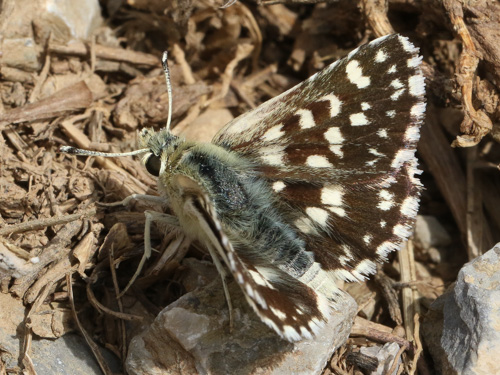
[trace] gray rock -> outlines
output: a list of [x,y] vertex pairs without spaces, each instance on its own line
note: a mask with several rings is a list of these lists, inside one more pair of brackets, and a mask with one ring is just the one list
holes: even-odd
[[218,278],[206,287],[188,293],[162,311],[151,326],[142,334],[132,339],[126,364],[128,374],[183,374],[188,373],[211,374],[319,374],[334,350],[344,343],[349,334],[353,319],[356,313],[356,304],[350,297],[346,298],[343,308],[339,311],[334,313],[322,333],[312,340],[306,340],[293,344],[281,339],[275,332],[262,323],[245,300],[237,284],[231,281],[229,285],[233,306],[234,326],[233,331],[229,333],[228,310],[221,284]]
[[2,42],[2,64],[10,67],[28,71],[38,70],[40,68],[40,64],[38,60],[38,55],[37,46],[33,39],[28,37],[24,38],[20,38],[4,39]]
[[441,345],[441,341],[443,330],[443,323],[444,319],[443,312],[445,304],[449,305],[454,303],[453,286],[448,291],[436,299],[432,304],[422,323],[421,331],[423,339],[433,359],[437,374],[448,374],[450,375],[457,374],[448,360],[446,353]]
[[[32,358],[35,369],[38,375],[78,375],[101,374],[102,372],[95,358],[84,339],[80,336],[76,334],[67,334],[56,340],[33,340],[32,345]],[[102,350],[107,364],[115,371],[119,370],[120,366],[116,357],[106,350]]]
[[392,366],[396,356],[400,348],[397,343],[393,342],[394,343],[387,343],[383,346],[362,347],[360,350],[361,353],[378,359],[379,364],[376,370],[370,373],[370,375],[397,375],[399,366],[401,363],[401,357],[396,358],[398,364],[395,368],[393,372],[389,374],[388,371]]
[[500,352],[500,244],[497,244],[493,249],[465,265],[459,273],[457,283],[431,305],[431,309],[424,321],[422,333],[433,357],[436,367],[440,373],[451,374],[500,374],[500,362],[497,357]]
[[78,39],[80,38],[85,39],[89,38],[95,29],[102,24],[101,9],[98,0],[81,0],[77,2],[53,1],[46,0],[42,2],[42,8],[46,13],[41,16],[50,19],[53,24],[55,20],[60,20],[61,24],[59,27],[63,25],[69,30],[71,36]]
[[[3,13],[0,13],[0,23],[3,39],[36,38],[46,38],[50,32],[54,41],[63,43],[72,39],[89,39],[92,35],[103,23],[100,5],[98,0],[63,1],[45,0],[4,0],[2,7]],[[18,55],[23,56],[27,51],[21,51]]]
[[[30,358],[38,375],[77,375],[100,374],[101,370],[93,355],[84,339],[78,335],[70,333],[56,340],[38,339],[34,337],[31,346]],[[17,328],[22,327],[25,314],[25,310],[21,300],[13,298],[10,294],[0,293],[0,343],[2,348],[1,359],[8,369],[16,367],[23,336],[22,331]],[[114,371],[118,371],[120,366],[116,358],[110,354],[107,350],[103,350],[107,363],[112,366]]]
[[447,231],[435,217],[431,216],[422,215],[418,215],[416,220],[415,229],[415,241],[424,249],[428,249],[431,247],[447,246],[451,244],[451,238]]

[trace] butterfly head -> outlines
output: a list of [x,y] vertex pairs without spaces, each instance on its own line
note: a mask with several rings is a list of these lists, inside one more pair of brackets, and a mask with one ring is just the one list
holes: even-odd
[[162,169],[166,167],[168,155],[174,151],[182,140],[178,137],[174,135],[166,128],[161,129],[160,131],[156,131],[151,128],[144,128],[139,133],[139,148],[147,150],[142,159],[143,162],[148,172],[157,177],[161,174]]

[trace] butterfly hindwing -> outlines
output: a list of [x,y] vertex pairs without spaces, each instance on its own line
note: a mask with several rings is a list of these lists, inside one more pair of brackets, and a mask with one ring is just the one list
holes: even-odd
[[200,234],[202,241],[216,250],[218,254],[225,262],[244,294],[246,299],[263,322],[273,329],[281,336],[290,341],[294,341],[304,338],[312,338],[324,324],[330,313],[329,303],[326,298],[292,276],[262,259],[260,260],[254,256],[251,262],[245,260],[245,252],[239,253],[238,246],[234,246],[225,232],[224,224],[218,219],[216,209],[210,197],[196,181],[185,176],[180,176],[175,180],[182,186],[184,207],[182,212],[196,221],[196,226],[204,233]]

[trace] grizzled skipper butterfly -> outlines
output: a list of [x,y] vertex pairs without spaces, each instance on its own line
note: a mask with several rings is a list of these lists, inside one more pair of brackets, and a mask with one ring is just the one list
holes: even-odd
[[[147,211],[145,258],[150,255],[149,231],[152,220],[180,227],[187,236],[205,244],[222,276],[228,268],[260,319],[289,341],[313,337],[328,318],[331,308],[335,308],[343,293],[336,285],[337,280],[354,281],[363,279],[375,272],[377,263],[382,262],[408,238],[417,213],[421,183],[414,175],[419,174],[415,152],[425,108],[425,87],[418,50],[404,36],[390,35],[375,40],[351,52],[347,57],[332,64],[295,87],[233,120],[222,129],[209,144],[186,141],[170,132],[170,111],[167,126],[159,131],[144,129],[139,133],[140,149],[129,153],[108,154],[63,147],[60,151],[80,155],[117,156],[144,154],[143,161],[149,173],[157,177],[160,197],[136,196],[169,206],[175,216]],[[171,92],[165,54],[163,60],[169,93]]]

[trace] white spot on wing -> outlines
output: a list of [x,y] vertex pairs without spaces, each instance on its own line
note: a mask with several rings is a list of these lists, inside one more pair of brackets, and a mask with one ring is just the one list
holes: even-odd
[[338,115],[340,113],[341,109],[342,103],[338,98],[338,97],[332,94],[329,94],[319,99],[318,101],[329,101],[330,103],[330,117],[334,117]]
[[279,318],[277,319],[284,320],[286,319],[286,314],[282,311],[272,306],[270,306],[270,309],[275,316]]
[[336,155],[341,158],[345,155],[344,154],[341,148],[343,147],[340,145],[332,145],[330,146],[329,147],[330,151]]
[[235,270],[237,267],[236,268],[236,263],[234,257],[234,255],[231,251],[229,254],[228,252],[228,256],[230,263],[230,265],[231,269]]
[[418,141],[419,139],[419,126],[415,125],[413,126],[409,126],[405,132],[404,139],[407,141]]
[[386,156],[382,153],[378,152],[379,151],[373,148],[368,149],[369,153],[375,156],[381,157]]
[[349,265],[352,259],[346,256],[340,256],[338,259],[341,265],[345,267]]
[[341,206],[343,203],[343,193],[342,188],[335,186],[329,186],[327,187],[323,187],[321,191],[321,202],[326,205],[335,206]]
[[387,71],[388,74],[391,74],[396,72],[396,65],[392,65]]
[[350,115],[351,126],[363,126],[369,124],[369,122],[367,118],[364,114],[365,113],[358,113]]
[[385,188],[389,187],[397,182],[396,178],[393,176],[389,176],[383,179],[382,180],[380,184],[381,187],[385,187]]
[[315,335],[319,332],[323,325],[324,324],[317,319],[318,318],[313,318],[310,322],[309,320],[308,326],[309,328],[314,334]]
[[370,166],[374,166],[375,164],[378,160],[379,159],[375,159],[370,161],[369,161],[365,163],[365,165]]
[[376,251],[378,255],[379,255],[383,258],[386,258],[387,254],[393,251],[398,249],[398,246],[395,244],[389,241],[385,241],[385,242],[378,246]]
[[282,181],[277,181],[273,183],[272,187],[275,192],[279,192],[283,190],[286,186],[284,182]]
[[280,166],[284,164],[284,154],[283,147],[278,145],[272,145],[274,146],[261,147],[259,150],[260,157],[266,164]]
[[377,135],[382,138],[388,138],[388,134],[386,129],[380,129],[377,131]]
[[405,89],[406,88],[402,88],[394,92],[391,96],[391,100],[395,101],[404,93]]
[[309,110],[304,109],[300,109],[295,113],[300,116],[299,125],[301,129],[306,129],[314,127],[316,125],[314,119],[312,112]]
[[409,91],[411,95],[416,96],[421,96],[425,94],[425,81],[423,75],[419,74],[416,75],[412,76],[408,79],[408,81]]
[[376,269],[376,265],[373,261],[369,260],[362,260],[356,267],[353,271],[354,274],[359,274],[363,279],[365,274],[366,275],[367,275],[375,273]]
[[283,337],[284,337],[284,332],[278,327],[274,321],[264,316],[260,316],[261,320],[268,326]]
[[353,60],[348,63],[346,67],[346,71],[349,81],[354,84],[359,88],[364,88],[369,86],[370,84],[370,78],[366,76],[363,76],[363,74],[362,70],[359,65],[359,63],[357,60]]
[[345,210],[342,206],[343,206],[343,192],[341,188],[337,186],[328,186],[322,188],[321,193],[321,201],[326,207],[330,211],[341,217],[347,216]]
[[344,208],[340,207],[331,206],[327,207],[329,211],[330,211],[341,217],[345,217],[346,216],[346,212]]
[[385,220],[381,220],[380,223],[379,222],[381,228],[385,228],[386,224],[387,224]]
[[261,294],[256,291],[255,292],[255,296],[253,298],[263,309],[267,309],[268,307],[267,303],[264,299]]
[[393,88],[398,89],[402,88],[404,86],[400,80],[399,79],[395,79],[390,83],[392,84],[390,84]]
[[410,230],[406,226],[401,224],[397,224],[393,229],[393,234],[401,238],[401,239],[405,239],[409,237],[411,234]]
[[373,261],[369,260],[363,260],[353,269],[350,272],[346,270],[335,270],[335,272],[338,272],[343,279],[350,282],[355,281],[362,281],[366,279],[366,275],[373,274],[376,270],[376,265]]
[[244,282],[244,280],[242,274],[240,272],[236,272],[236,280],[237,280],[239,284],[243,284]]
[[303,218],[297,219],[294,223],[298,230],[305,234],[309,234],[316,233],[316,231],[312,222],[310,218],[305,217]]
[[268,141],[267,142],[275,140],[283,136],[286,132],[282,131],[283,124],[278,124],[267,130],[262,137],[264,141]]
[[386,190],[381,190],[379,193],[379,197],[382,199],[387,200],[391,200],[393,198],[393,194],[390,192]]
[[375,61],[378,63],[385,62],[388,56],[384,50],[382,49],[378,51],[375,57]]
[[367,245],[369,245],[373,238],[373,236],[371,235],[365,235],[363,238],[363,242]]
[[254,291],[252,288],[250,284],[245,284],[245,290],[247,295],[251,298],[255,300],[255,296]]
[[401,206],[400,211],[404,216],[409,217],[415,217],[417,213],[419,205],[419,201],[417,197],[412,196],[408,196],[403,202]]
[[413,149],[400,149],[396,154],[391,164],[391,168],[396,169],[400,169],[404,163],[405,163],[414,159],[415,150]]
[[271,286],[269,282],[265,279],[264,279],[260,273],[253,270],[249,270],[249,272],[253,280],[256,284],[262,286],[269,287]]
[[416,104],[411,108],[410,113],[412,116],[418,119],[420,119],[423,115],[425,111],[426,105],[424,102],[421,102]]
[[313,336],[309,330],[306,327],[302,326],[300,328],[300,333],[302,338],[308,339],[312,339],[313,337]]
[[386,111],[386,115],[391,118],[394,118],[396,114],[396,111],[394,110],[388,110],[390,111]]
[[362,101],[361,106],[362,110],[365,111],[371,108],[371,105],[369,103],[363,102]]
[[312,155],[307,157],[306,161],[306,165],[307,165],[314,168],[329,168],[334,166],[328,161],[328,160],[325,156],[319,155]]
[[415,68],[419,66],[420,65],[422,60],[422,56],[416,56],[409,59],[408,58],[407,65],[407,66],[411,68]]
[[351,250],[346,244],[342,245],[342,250],[344,251],[344,255],[340,256],[338,259],[340,263],[344,266],[348,266],[353,263],[352,262],[353,258]]
[[405,51],[412,53],[418,53],[418,48],[417,48],[410,42],[408,38],[400,35],[398,35],[399,40]]
[[391,209],[394,205],[395,204],[394,199],[394,194],[391,193],[387,190],[383,189],[379,191],[379,197],[380,201],[377,207],[383,211],[386,211]]
[[324,227],[326,228],[329,215],[327,211],[321,208],[315,207],[307,207],[305,211],[310,218],[319,224]]
[[324,135],[326,140],[331,144],[336,144],[340,145],[344,142],[344,138],[341,133],[340,128],[336,127],[331,127],[326,131]]

